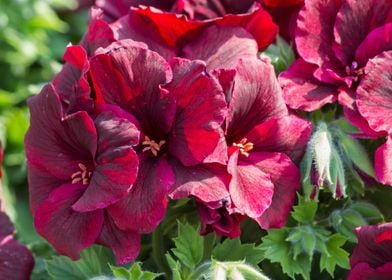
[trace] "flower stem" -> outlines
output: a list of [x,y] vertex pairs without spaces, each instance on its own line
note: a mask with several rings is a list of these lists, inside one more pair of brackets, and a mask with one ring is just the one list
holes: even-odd
[[152,234],[152,251],[154,260],[158,266],[159,270],[165,273],[167,279],[171,279],[171,270],[166,260],[163,245],[163,233],[162,226],[158,226]]

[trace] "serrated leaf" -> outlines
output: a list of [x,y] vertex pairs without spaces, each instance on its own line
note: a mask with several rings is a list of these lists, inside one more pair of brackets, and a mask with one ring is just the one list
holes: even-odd
[[165,256],[172,273],[172,279],[175,280],[183,280],[180,272],[181,270],[181,266],[179,262],[173,259],[173,258],[168,252]]
[[76,261],[73,261],[67,257],[63,256],[59,256],[55,257],[51,260],[46,261],[47,270],[52,279],[57,280],[68,279],[83,280],[104,274],[109,272],[109,266],[106,264],[112,261],[111,254],[107,249],[100,246],[92,246],[82,251],[80,260]]
[[322,253],[320,261],[320,271],[326,270],[334,278],[334,272],[336,265],[337,265],[345,269],[350,269],[349,260],[349,253],[340,247],[343,246],[347,240],[346,238],[339,234],[335,234],[330,236],[326,242],[327,253]]
[[286,241],[290,231],[286,228],[281,229],[273,229],[269,230],[267,235],[262,239],[262,243],[260,247],[264,252],[265,258],[270,260],[273,263],[278,263],[281,265],[283,272],[290,276],[294,279],[296,274],[302,275],[304,279],[310,279],[311,261],[306,254],[299,254],[295,260],[291,248],[291,243]]
[[148,271],[143,271],[141,267],[141,263],[139,262],[135,262],[127,271],[127,269],[123,267],[119,267],[111,266],[110,267],[115,277],[118,278],[126,280],[152,280],[156,278],[162,274],[159,274]]
[[175,244],[176,248],[172,249],[173,254],[185,265],[189,268],[194,268],[202,261],[204,248],[203,239],[199,234],[199,229],[194,228],[188,224],[183,224],[180,222],[178,222],[178,237],[173,239]]
[[231,239],[227,238],[224,242],[217,245],[214,249],[212,253],[212,258],[216,260],[223,261],[241,261],[245,260],[248,263],[254,266],[261,262],[264,257],[262,249],[254,244],[242,244],[239,238],[235,239]]
[[298,205],[294,206],[293,208],[292,217],[299,222],[304,223],[309,223],[313,222],[315,215],[317,211],[318,204],[317,201],[305,201],[302,197],[298,195]]

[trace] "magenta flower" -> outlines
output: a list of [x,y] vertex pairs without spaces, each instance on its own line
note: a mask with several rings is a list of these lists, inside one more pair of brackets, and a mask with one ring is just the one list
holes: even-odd
[[[231,177],[226,185],[229,196],[223,200],[214,204],[204,199],[202,194],[197,197],[199,202],[206,204],[199,207],[204,229],[215,229],[219,233],[234,237],[238,235],[239,216],[246,216],[256,220],[262,228],[279,227],[284,225],[294,202],[296,192],[300,185],[300,177],[299,170],[294,163],[303,153],[311,131],[311,123],[289,114],[282,99],[280,89],[277,83],[272,66],[261,60],[241,60],[235,70],[222,70],[213,72],[219,79],[224,88],[229,105],[228,114],[225,125],[225,134],[226,142],[229,147],[229,158],[227,170]],[[228,218],[229,214],[235,217]]]
[[366,73],[364,69],[368,60],[385,50],[392,49],[392,42],[389,37],[382,34],[389,34],[391,29],[391,21],[392,5],[390,1],[367,0],[361,1],[349,0],[335,1],[307,0],[298,17],[295,41],[300,58],[279,78],[284,90],[284,97],[287,104],[292,108],[310,111],[316,110],[326,104],[339,100],[344,106],[343,94],[350,95],[355,92],[358,84]]
[[372,226],[363,226],[355,230],[358,239],[358,243],[354,250],[350,260],[351,271],[348,277],[349,280],[387,279],[389,279],[392,274],[392,222],[380,225]]
[[[116,44],[90,59],[90,74],[98,106],[109,109],[115,105],[121,107],[118,112],[134,122],[141,132],[139,145],[136,149],[139,158],[140,166],[138,177],[130,193],[119,202],[109,207],[108,211],[117,226],[123,230],[129,230],[145,233],[153,231],[164,216],[167,202],[166,195],[175,184],[183,185],[192,180],[187,177],[187,168],[206,162],[225,163],[227,159],[226,147],[220,128],[226,113],[226,105],[221,87],[216,79],[208,77],[205,73],[205,65],[199,61],[191,61],[177,58],[168,63],[158,54],[128,40]],[[217,192],[211,194],[215,200],[221,199],[222,195]]]
[[[116,202],[129,193],[133,186],[138,170],[138,160],[132,146],[137,144],[139,139],[139,132],[133,124],[111,112],[100,112],[96,114],[94,120],[83,110],[69,115],[64,115],[60,99],[53,86],[49,83],[38,96],[31,98],[28,102],[31,114],[31,124],[25,139],[30,196],[30,205],[33,213],[35,226],[38,232],[50,242],[60,254],[64,254],[74,259],[78,259],[80,250],[98,242],[112,247],[119,263],[123,263],[132,260],[138,254],[139,236],[136,232],[125,233],[118,230],[112,223],[106,212],[105,208]],[[127,241],[117,245],[119,237]],[[134,249],[124,252],[125,247]],[[107,235],[110,230],[113,234]]]

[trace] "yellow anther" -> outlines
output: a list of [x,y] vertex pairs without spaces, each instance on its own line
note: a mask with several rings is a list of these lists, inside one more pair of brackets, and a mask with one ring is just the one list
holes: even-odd
[[247,138],[242,138],[239,143],[233,143],[233,146],[238,147],[240,151],[241,154],[247,157],[249,156],[249,151],[253,150],[254,144],[250,142],[246,142],[248,141]]
[[143,152],[150,151],[155,156],[157,156],[161,148],[166,142],[165,140],[162,140],[157,143],[153,140],[152,140],[147,136],[145,136],[145,140],[142,143],[142,145],[147,146],[142,149]]
[[73,184],[77,183],[81,181],[83,183],[81,184],[87,185],[89,182],[92,172],[89,172],[84,164],[80,163],[79,162],[78,167],[82,170],[76,172],[71,175],[72,183]]

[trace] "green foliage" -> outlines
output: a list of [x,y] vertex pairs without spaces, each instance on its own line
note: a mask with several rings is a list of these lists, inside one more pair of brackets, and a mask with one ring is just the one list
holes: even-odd
[[333,279],[334,276],[334,272],[336,264],[345,269],[350,269],[349,260],[349,253],[345,251],[345,250],[341,248],[345,243],[347,239],[339,234],[334,234],[329,237],[326,241],[322,240],[319,242],[325,242],[325,247],[319,247],[324,249],[321,251],[320,268],[322,270],[326,270],[330,274]]
[[179,222],[178,225],[178,237],[173,239],[176,247],[172,251],[175,256],[182,261],[183,264],[190,268],[194,267],[199,264],[202,260],[203,256],[203,238],[199,234],[199,229],[194,228],[188,224],[183,224]]
[[116,279],[127,280],[151,280],[155,279],[159,276],[162,275],[148,271],[143,271],[141,267],[141,263],[140,262],[136,262],[130,267],[132,268],[127,269],[123,267],[119,267],[111,266],[110,267]]
[[221,243],[216,246],[213,251],[212,254],[213,259],[221,261],[240,261],[244,260],[248,264],[255,266],[262,261],[264,257],[262,249],[254,244],[241,244],[240,238],[232,239],[227,238]]
[[271,44],[261,55],[269,58],[271,62],[275,69],[275,72],[278,74],[285,70],[293,63],[295,59],[295,55],[291,45],[286,42],[282,37],[278,36],[276,39],[276,43],[275,44]]
[[297,221],[303,223],[311,223],[314,219],[315,215],[317,211],[318,204],[317,201],[315,201],[311,200],[307,201],[302,197],[298,195],[298,205],[294,206],[293,208],[292,217]]
[[107,263],[113,263],[111,252],[107,249],[101,246],[92,246],[82,251],[80,259],[76,261],[73,261],[67,257],[61,256],[53,257],[53,259],[46,262],[48,272],[51,278],[55,280],[71,279],[78,280],[83,280],[98,276],[104,275],[108,275],[110,273],[110,269]]

